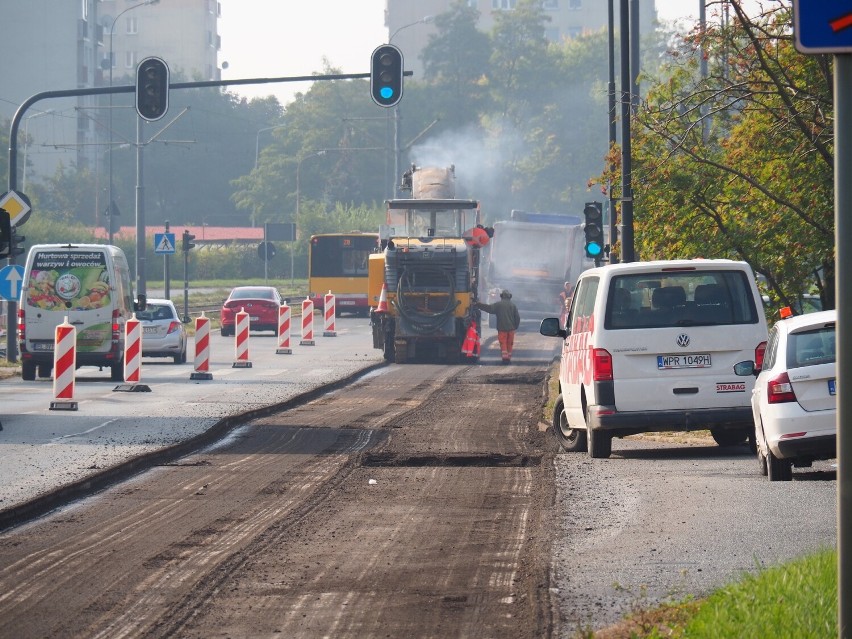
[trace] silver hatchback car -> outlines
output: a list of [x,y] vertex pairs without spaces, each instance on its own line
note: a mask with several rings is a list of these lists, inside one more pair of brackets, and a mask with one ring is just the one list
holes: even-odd
[[137,312],[136,317],[142,322],[142,356],[147,357],[172,357],[176,364],[185,363],[187,358],[187,336],[185,328],[178,315],[176,308],[170,300],[164,299],[148,299],[145,311]]

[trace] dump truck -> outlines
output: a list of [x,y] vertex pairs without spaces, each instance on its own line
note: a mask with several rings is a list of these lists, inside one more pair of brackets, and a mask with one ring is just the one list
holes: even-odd
[[476,360],[478,353],[465,348],[465,339],[479,331],[480,313],[476,308],[481,247],[488,241],[487,231],[480,225],[480,206],[477,200],[455,198],[455,167],[440,168],[412,166],[403,177],[401,189],[410,192],[412,197],[388,200],[386,224],[380,228],[380,252],[369,256],[368,294],[372,304],[371,319],[374,348],[381,349],[386,360],[401,363],[417,360],[452,362]]
[[[576,282],[581,272],[594,266],[594,261],[585,255],[582,219],[578,216],[554,213],[543,213],[512,210],[509,219],[495,222],[493,238],[484,251],[483,260],[484,281],[483,295],[490,304],[498,299],[501,290],[509,290],[513,295],[512,300],[518,308],[523,322],[530,320],[538,322],[545,317],[559,314],[562,302],[560,296],[566,282]],[[493,328],[493,315],[488,320]]]

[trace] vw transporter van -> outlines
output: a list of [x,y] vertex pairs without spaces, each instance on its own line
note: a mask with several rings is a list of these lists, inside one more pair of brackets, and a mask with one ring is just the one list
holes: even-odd
[[754,442],[754,424],[750,404],[754,380],[734,375],[733,365],[744,360],[754,360],[760,368],[767,341],[767,326],[753,272],[748,263],[735,261],[695,259],[614,264],[587,270],[580,276],[564,327],[556,317],[542,320],[540,333],[562,338],[559,393],[553,417],[553,428],[564,450],[587,451],[594,458],[610,457],[612,438],[643,432],[709,430],[719,446]]

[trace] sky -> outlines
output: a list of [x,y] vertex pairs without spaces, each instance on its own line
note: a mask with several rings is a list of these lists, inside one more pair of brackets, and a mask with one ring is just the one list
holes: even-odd
[[[221,0],[221,14],[219,29],[222,43],[219,58],[223,79],[302,76],[323,71],[323,58],[344,73],[369,73],[370,54],[378,46],[386,42],[388,34],[384,24],[385,0],[263,0]],[[283,104],[290,102],[294,93],[308,91],[310,83],[302,82],[252,85],[232,87],[230,91],[250,98],[275,94]],[[659,19],[665,21],[689,18],[696,19],[700,0],[655,0]]]

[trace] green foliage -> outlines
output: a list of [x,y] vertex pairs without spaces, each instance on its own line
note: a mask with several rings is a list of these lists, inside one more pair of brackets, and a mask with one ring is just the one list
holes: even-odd
[[[320,200],[330,207],[339,202],[369,203],[383,200],[390,192],[390,177],[387,172],[390,145],[386,135],[388,128],[387,111],[375,106],[369,98],[369,89],[366,80],[316,82],[306,94],[299,94],[287,108],[286,126],[271,132],[273,142],[260,153],[258,167],[232,182],[235,191],[231,197],[238,210],[258,224],[268,221],[294,221],[303,200]],[[336,69],[326,68],[325,73],[337,73]]]
[[489,63],[492,53],[491,43],[488,35],[478,30],[476,25],[479,18],[479,12],[465,2],[457,0],[447,12],[437,16],[434,21],[437,33],[431,36],[422,56],[426,80],[429,85],[429,98],[432,115],[449,128],[463,127],[476,123],[479,115],[487,109],[488,92],[484,80],[489,74]]
[[[816,283],[826,308],[833,308],[833,183],[831,82],[824,57],[798,55],[789,36],[792,15],[784,2],[753,20],[744,13],[739,0],[730,2],[735,18],[727,28],[713,27],[687,37],[652,83],[646,103],[637,118],[633,141],[636,250],[642,259],[690,257],[745,259],[765,280],[770,299],[784,306]],[[708,77],[700,77],[697,61],[702,47],[708,52]]]

